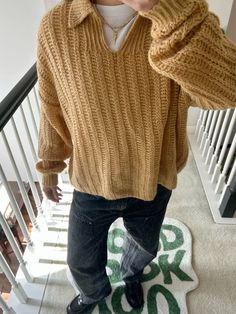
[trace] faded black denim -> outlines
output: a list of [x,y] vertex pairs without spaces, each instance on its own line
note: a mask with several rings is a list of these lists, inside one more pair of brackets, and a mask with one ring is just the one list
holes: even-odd
[[80,192],[74,189],[69,218],[67,262],[73,278],[81,294],[84,303],[91,303],[103,299],[109,291],[111,286],[105,269],[107,261],[107,239],[109,227],[118,217],[123,217],[124,225],[127,231],[127,238],[123,250],[123,254],[121,262],[121,273],[122,279],[126,282],[131,282],[137,280],[142,274],[144,267],[152,261],[156,256],[159,244],[159,234],[166,210],[172,191],[159,184],[156,196],[153,201],[146,201],[131,197],[123,198],[115,200],[108,200],[103,197]]

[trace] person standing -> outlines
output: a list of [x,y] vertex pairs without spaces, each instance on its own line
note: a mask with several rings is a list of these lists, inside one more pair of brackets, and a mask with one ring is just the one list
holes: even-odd
[[121,264],[121,274],[125,284],[125,294],[128,302],[134,309],[141,309],[144,303],[142,286],[140,280],[144,268],[157,255],[160,230],[173,189],[177,187],[177,175],[185,167],[188,156],[188,145],[186,129],[188,107],[195,106],[204,109],[220,110],[236,107],[236,45],[222,33],[218,17],[208,10],[208,3],[204,0],[98,0],[93,2],[89,0],[64,0],[45,14],[41,21],[38,32],[37,67],[41,108],[38,155],[41,160],[37,162],[36,169],[43,174],[42,180],[43,190],[47,198],[58,203],[62,196],[58,183],[58,175],[67,165],[65,160],[69,158],[69,177],[74,189],[69,218],[67,262],[74,281],[80,292],[67,306],[67,313],[87,313],[101,300],[111,293],[111,286],[106,272],[107,252],[106,242],[109,227],[118,217],[122,217],[127,231]]

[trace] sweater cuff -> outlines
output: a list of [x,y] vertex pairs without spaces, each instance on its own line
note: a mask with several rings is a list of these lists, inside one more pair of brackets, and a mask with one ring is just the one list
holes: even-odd
[[36,169],[40,172],[44,174],[48,174],[50,173],[54,174],[62,172],[67,166],[67,164],[63,161],[55,161],[41,160],[43,161],[38,161],[36,164]]
[[155,37],[159,37],[166,36],[172,31],[178,27],[196,10],[200,10],[204,16],[208,11],[208,3],[204,0],[161,0],[153,6],[150,10],[144,11],[139,11],[139,14],[144,17],[149,18],[154,23],[154,27],[152,31],[156,32],[155,33]]
[[42,183],[43,187],[46,187],[57,186],[58,182],[58,174],[43,174],[42,179]]

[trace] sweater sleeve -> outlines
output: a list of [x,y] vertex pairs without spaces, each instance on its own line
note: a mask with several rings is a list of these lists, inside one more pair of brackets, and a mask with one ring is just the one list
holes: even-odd
[[224,109],[236,107],[236,46],[230,39],[225,36],[220,27],[220,22],[218,16],[208,10],[208,3],[204,0],[161,0],[148,11],[139,11],[140,15],[150,19],[152,21],[151,32],[152,41],[148,53],[148,59],[151,66],[159,73],[176,81],[189,98],[189,105],[199,107],[203,109]]
[[64,119],[57,94],[54,80],[52,72],[50,69],[50,64],[49,59],[46,54],[45,49],[41,42],[42,40],[42,27],[40,27],[38,35],[37,56],[37,61],[36,66],[38,78],[38,92],[41,106],[40,119],[39,132],[38,153],[38,157],[42,159],[36,163],[36,169],[43,174],[42,179],[42,186],[54,186],[58,184],[58,173],[62,172],[66,168],[67,164],[63,161],[70,157],[72,150],[72,146],[70,134]]

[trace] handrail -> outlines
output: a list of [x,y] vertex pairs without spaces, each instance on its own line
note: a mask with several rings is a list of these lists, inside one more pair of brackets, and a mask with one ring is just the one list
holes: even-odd
[[34,64],[27,72],[22,78],[8,94],[0,103],[0,133],[4,127],[10,119],[26,97],[34,86],[37,81],[37,77],[36,62]]
[[219,210],[221,214],[222,217],[233,217],[234,214],[236,209],[236,175],[234,178],[233,176],[232,182],[227,186],[226,191],[222,200]]

